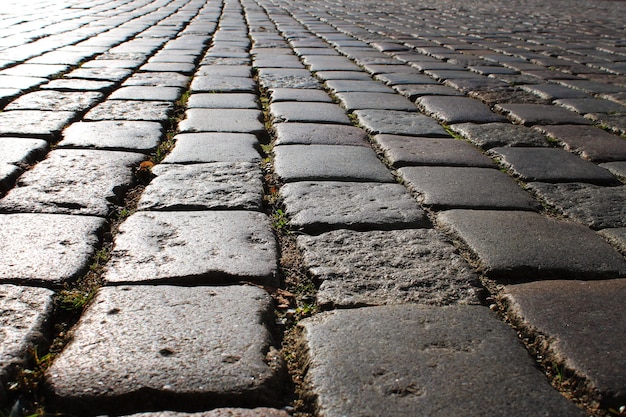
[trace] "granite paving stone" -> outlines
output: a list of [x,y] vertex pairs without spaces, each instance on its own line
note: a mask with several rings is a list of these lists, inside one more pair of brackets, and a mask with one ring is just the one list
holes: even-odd
[[626,113],[626,106],[620,104],[609,100],[603,99],[587,98],[585,99],[561,99],[555,100],[555,103],[568,109],[582,114],[591,113],[610,113],[614,112],[621,113]]
[[481,306],[428,307],[415,305],[399,305],[337,310],[317,315],[299,323],[303,329],[302,342],[310,356],[305,379],[315,397],[316,410],[321,415],[335,416],[350,415],[383,415],[391,417],[413,415],[417,409],[425,415],[442,416],[470,414],[484,416],[501,414],[503,409],[518,416],[581,416],[585,415],[550,386],[519,342],[515,333],[486,308]]
[[67,91],[91,91],[106,92],[111,90],[115,86],[115,82],[111,81],[79,79],[58,79],[52,80],[46,84],[42,85],[40,88],[44,90]]
[[274,145],[290,145],[295,144],[310,145],[314,144],[321,145],[340,145],[363,146],[369,146],[365,131],[353,126],[326,124],[300,123],[279,123],[274,126],[276,139]]
[[626,279],[594,281],[568,281],[560,280],[528,283],[508,286],[503,290],[511,312],[520,318],[524,325],[534,333],[538,333],[551,340],[550,347],[551,353],[569,369],[586,378],[600,393],[605,400],[620,405],[626,400],[626,376],[621,371],[626,365],[626,359],[623,354],[623,341],[626,337],[623,296],[626,289]]
[[289,218],[289,224],[292,228],[310,233],[343,228],[361,230],[421,227],[427,224],[426,215],[403,186],[396,184],[363,182],[359,183],[330,181],[316,182],[303,181],[285,184],[280,190],[280,195],[286,208],[286,213]]
[[195,76],[192,81],[190,87],[192,93],[205,92],[224,92],[255,93],[257,88],[254,80],[250,77],[221,76],[215,75],[211,75],[209,76]]
[[354,112],[357,117],[360,124],[371,134],[376,134],[380,133],[389,134],[413,136],[422,136],[449,137],[445,129],[432,118],[416,112],[409,112],[386,110],[366,109],[368,110],[358,110]]
[[102,98],[102,94],[98,92],[66,92],[46,90],[42,90],[26,94],[13,101],[6,106],[4,110],[36,110],[77,112],[85,110],[97,103]]
[[336,95],[340,102],[347,111],[352,112],[356,110],[370,109],[389,110],[394,110],[410,112],[414,112],[418,110],[413,103],[408,99],[401,95],[389,93],[371,92],[338,92]]
[[432,165],[457,166],[495,167],[494,163],[487,157],[467,142],[450,138],[432,138],[381,134],[373,137],[373,139],[383,151],[385,156],[395,168],[411,165]]
[[562,149],[548,148],[535,148],[508,147],[504,148],[494,148],[489,152],[494,156],[500,159],[502,164],[507,168],[517,177],[524,181],[557,182],[585,182],[599,184],[614,184],[618,181],[609,171]]
[[595,162],[620,161],[626,160],[626,141],[618,136],[592,126],[568,125],[556,125],[554,126],[535,126],[534,128],[544,133],[548,136],[554,139],[564,146],[565,149],[578,153],[585,159]]
[[34,110],[14,110],[0,112],[0,135],[4,136],[11,135],[28,136],[39,137],[51,141],[57,138],[62,129],[72,121],[76,116],[75,112],[67,111],[59,111],[53,112]]
[[415,72],[413,73],[381,73],[376,75],[375,78],[386,83],[388,85],[392,85],[394,86],[407,84],[412,85],[418,85],[422,84],[427,85],[438,85],[438,83],[431,78],[426,75]]
[[163,136],[163,129],[161,123],[148,121],[96,121],[94,122],[81,122],[73,123],[63,131],[63,139],[58,145],[59,147],[78,148],[91,148],[101,150],[122,150],[146,153],[155,150]]
[[555,207],[567,216],[594,229],[621,227],[626,227],[626,186],[606,187],[576,182],[572,183],[556,184],[537,182],[528,183],[528,188],[537,194],[549,204]]
[[91,258],[99,244],[99,237],[105,226],[105,220],[98,217],[49,214],[39,214],[22,213],[18,214],[0,214],[0,253],[12,255],[0,257],[0,281],[6,283],[19,283],[31,285],[57,286],[81,276],[87,269]]
[[0,163],[6,164],[23,165],[30,164],[44,157],[48,150],[48,144],[46,141],[39,139],[0,137]]
[[188,108],[202,108],[225,109],[259,109],[259,104],[256,95],[248,93],[216,93],[200,94],[191,94],[186,104]]
[[307,122],[340,124],[351,125],[350,120],[343,109],[334,103],[310,102],[278,102],[270,104],[269,112],[275,123],[286,122]]
[[210,411],[194,413],[182,413],[169,411],[141,413],[125,416],[128,417],[199,417],[289,417],[289,414],[285,410],[272,409],[265,407],[259,407],[254,409],[232,408],[220,408]]
[[46,78],[39,77],[17,76],[4,75],[0,75],[0,88],[14,88],[20,90],[27,90],[38,86],[48,81]]
[[56,149],[50,153],[46,159],[21,176],[17,184],[0,202],[0,212],[14,212],[73,214],[89,215],[105,217],[112,211],[115,205],[121,205],[126,191],[133,185],[135,181],[132,169],[138,165],[145,158],[141,154],[125,152],[69,149]]
[[47,387],[55,404],[78,413],[128,413],[158,409],[176,409],[189,412],[236,402],[242,406],[264,406],[278,404],[283,382],[280,374],[283,367],[280,355],[274,347],[267,320],[272,310],[271,297],[262,289],[250,286],[206,287],[142,286],[102,287],[78,324],[72,341],[56,359],[46,374]]
[[182,88],[187,86],[189,83],[189,77],[186,75],[173,72],[165,72],[161,73],[157,72],[140,72],[134,74],[123,82],[121,86],[143,86],[166,87],[178,87]]
[[509,119],[516,123],[528,126],[540,124],[543,125],[568,124],[576,124],[580,125],[591,124],[591,122],[580,115],[576,113],[559,106],[540,104],[516,103],[503,103],[495,105],[495,110],[507,115]]
[[317,71],[359,71],[361,68],[344,56],[336,56],[314,55],[309,55],[304,57],[304,64],[308,66],[310,71],[316,72]]
[[520,88],[547,100],[566,99],[577,99],[592,98],[587,93],[560,85],[556,84],[535,84],[531,85],[522,85]]
[[432,229],[408,229],[387,231],[366,231],[336,230],[316,236],[299,235],[296,242],[303,252],[305,268],[320,283],[317,295],[318,304],[325,307],[343,308],[371,305],[415,303],[429,305],[468,304],[479,304],[480,283],[468,264],[457,254],[455,248],[438,232]]
[[603,113],[589,113],[585,115],[585,119],[591,120],[597,125],[607,129],[619,135],[626,136],[626,113],[607,114]]
[[275,161],[274,168],[276,175],[286,182],[301,181],[342,181],[375,182],[393,182],[393,177],[382,162],[377,158],[376,154],[372,149],[364,147],[336,145],[282,145],[274,148]]
[[401,94],[413,101],[423,96],[461,96],[464,94],[450,87],[441,85],[419,84],[399,84],[392,87]]
[[529,210],[536,211],[540,209],[540,205],[511,178],[498,170],[485,168],[467,167],[414,166],[399,169],[398,173],[412,191],[419,196],[418,201],[422,204],[437,210],[453,208]]
[[182,93],[182,89],[178,87],[169,87],[161,86],[157,87],[153,86],[125,86],[114,91],[108,98],[110,100],[137,100],[160,101],[173,102],[177,100]]
[[126,79],[128,76],[132,74],[133,70],[125,68],[78,68],[65,75],[65,77],[70,78],[93,80],[103,80],[107,81],[120,82]]
[[626,256],[626,227],[621,228],[604,229],[597,232],[602,236],[608,241],[624,255]]
[[504,123],[490,123],[484,124],[464,123],[454,124],[449,126],[451,130],[461,135],[474,144],[484,149],[489,149],[495,147],[511,146],[520,147],[548,147],[549,143],[544,135],[530,128],[523,126]]
[[451,124],[467,122],[482,123],[490,123],[504,121],[502,117],[494,113],[485,105],[477,100],[465,97],[427,96],[418,99],[416,103],[425,113],[446,124]]
[[255,135],[244,133],[186,133],[184,134],[179,134],[174,137],[176,144],[174,148],[164,159],[161,163],[182,164],[220,162],[245,162],[258,163],[261,159],[258,149],[259,142]]
[[577,223],[549,218],[537,213],[518,211],[468,210],[451,210],[440,213],[437,218],[440,225],[460,238],[477,257],[480,270],[487,275],[496,279],[513,280],[521,280],[555,278],[581,279],[612,278],[626,274],[626,260],[607,243],[590,229]]
[[132,215],[123,223],[117,236],[104,279],[109,284],[133,283],[218,284],[246,280],[276,285],[276,275],[277,261],[276,244],[267,216],[263,213],[244,211],[198,211],[194,212],[138,212]]
[[365,92],[386,93],[393,94],[395,91],[391,88],[378,81],[370,80],[365,81],[361,80],[328,80],[324,83],[333,93],[346,92]]
[[269,91],[272,102],[319,102],[330,103],[333,101],[326,92],[322,90],[310,89],[286,88],[274,88]]
[[626,161],[618,161],[614,162],[609,162],[600,164],[600,166],[610,171],[614,175],[622,180],[622,182],[626,182]]
[[259,165],[248,162],[222,162],[218,163],[184,165],[170,164],[161,164],[154,167],[151,171],[155,176],[142,194],[138,204],[138,210],[157,210],[161,211],[190,210],[221,210],[226,209],[261,210],[262,200],[262,174]]
[[83,121],[125,120],[128,121],[153,121],[162,123],[167,122],[174,109],[173,103],[160,101],[130,100],[106,100],[93,108],[83,117]]
[[189,109],[185,112],[186,118],[179,123],[179,131],[184,133],[197,132],[222,132],[245,133],[259,133],[264,131],[263,123],[261,122],[262,114],[259,110],[245,109],[194,109]]
[[53,312],[53,291],[43,288],[29,287],[6,284],[0,284],[0,333],[2,337],[2,343],[0,347],[0,406],[5,407],[6,399],[3,388],[11,378],[15,377],[18,370],[26,365],[30,349],[37,345],[42,345],[46,343],[51,333],[50,323]]
[[4,69],[0,71],[0,75],[35,77],[48,78],[64,72],[70,68],[69,65],[63,64],[59,64],[55,65],[51,64],[28,64],[20,64],[10,68]]
[[277,88],[319,88],[320,85],[316,78],[312,76],[311,72],[305,69],[261,68],[258,71],[258,76],[260,84],[266,89]]
[[362,71],[320,71],[315,73],[315,76],[323,80],[353,80],[370,81],[372,80],[371,76],[367,73]]

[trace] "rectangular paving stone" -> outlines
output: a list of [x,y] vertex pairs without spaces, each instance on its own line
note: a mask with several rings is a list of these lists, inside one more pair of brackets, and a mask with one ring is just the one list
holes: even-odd
[[286,411],[264,407],[258,407],[253,409],[233,408],[220,408],[210,411],[194,413],[187,413],[168,411],[154,412],[140,413],[127,416],[125,417],[207,417],[285,417],[289,417],[289,415]]
[[104,217],[109,215],[115,204],[121,204],[126,190],[134,184],[135,180],[132,169],[144,159],[143,155],[135,153],[86,150],[57,149],[49,153],[48,157],[22,176],[17,184],[0,202],[0,212],[22,212],[90,215]]
[[0,135],[7,136],[26,136],[39,137],[49,141],[55,140],[63,128],[70,123],[76,117],[76,113],[71,111],[55,111],[55,112],[35,110],[14,110],[0,112]]
[[272,102],[280,102],[284,101],[291,102],[318,102],[331,103],[332,101],[331,97],[323,90],[309,89],[285,88],[274,88],[269,91]]
[[431,138],[381,134],[373,137],[374,141],[381,147],[386,157],[393,166],[397,168],[409,165],[433,165],[456,166],[495,167],[492,161],[473,146],[464,141],[450,138]]
[[175,142],[175,147],[164,159],[161,163],[176,164],[204,163],[215,162],[245,162],[258,163],[261,159],[258,149],[259,142],[255,135],[244,133],[185,133],[174,136]]
[[462,240],[478,259],[480,270],[487,275],[496,279],[511,280],[522,280],[556,278],[579,279],[613,278],[626,273],[626,260],[607,243],[587,227],[571,222],[549,218],[538,213],[517,211],[467,210],[451,210],[440,213],[437,218],[439,224]]
[[496,105],[494,109],[508,116],[509,119],[515,123],[529,126],[538,124],[543,125],[573,124],[584,125],[588,125],[592,123],[580,115],[576,113],[559,106],[539,104],[515,103],[502,103]]
[[626,332],[623,297],[626,290],[626,279],[594,281],[565,281],[561,280],[529,283],[506,286],[504,292],[511,313],[518,317],[529,331],[534,334],[539,334],[550,340],[550,353],[568,368],[591,382],[592,387],[599,391],[605,403],[613,405],[616,409],[626,401],[626,377],[622,371],[626,366],[626,358],[623,354],[623,342],[626,338]]
[[95,122],[78,122],[71,125],[63,131],[63,139],[58,145],[59,147],[80,148],[91,148],[101,150],[119,150],[141,152],[147,153],[155,150],[163,136],[163,129],[161,124],[157,122],[141,121],[97,121]]
[[178,87],[170,87],[160,86],[156,87],[152,86],[124,86],[114,91],[108,98],[110,100],[139,100],[158,101],[173,102],[177,100],[182,93],[182,89]]
[[546,148],[518,148],[509,147],[505,148],[495,148],[490,151],[492,155],[500,159],[502,164],[512,171],[513,175],[524,181],[557,182],[584,182],[609,185],[617,183],[615,177],[607,170],[562,149]]
[[372,92],[393,94],[394,90],[380,82],[371,79],[366,81],[362,80],[327,80],[325,84],[333,93],[346,92]]
[[321,86],[318,80],[312,75],[310,71],[305,69],[277,68],[259,68],[258,73],[258,80],[262,87],[266,89],[277,88],[310,88],[314,89],[322,87]]
[[504,118],[492,112],[486,105],[479,101],[468,97],[429,96],[418,98],[416,103],[425,113],[444,123],[449,124],[468,122],[481,123],[491,123],[504,121]]
[[480,306],[427,307],[415,305],[397,305],[337,310],[317,315],[299,323],[303,329],[302,342],[310,356],[305,379],[315,400],[316,411],[319,415],[336,416],[362,415],[398,417],[418,414],[432,416],[473,415],[487,416],[507,413],[519,416],[581,416],[586,415],[550,386],[519,342],[514,331],[500,321],[487,308]]
[[325,123],[351,125],[350,120],[343,109],[335,103],[309,102],[278,102],[270,104],[269,113],[272,118],[274,123],[291,122]]
[[348,71],[359,71],[360,69],[357,65],[347,58],[342,56],[309,55],[304,58],[304,64],[308,66],[310,71],[329,71],[333,70]]
[[371,148],[351,146],[333,145],[283,145],[274,147],[274,168],[276,175],[286,182],[301,181],[347,181],[370,182],[394,182],[393,177],[389,171],[379,159]]
[[106,100],[93,108],[83,117],[83,121],[123,120],[132,121],[155,121],[165,123],[173,112],[174,106],[172,102],[137,100]]
[[425,214],[404,187],[398,184],[362,183],[328,181],[326,182],[299,182],[286,184],[280,190],[280,194],[286,209],[290,226],[308,233],[316,233],[322,231],[343,228],[362,230],[416,227],[424,227],[427,223]]
[[209,93],[205,94],[191,94],[187,102],[187,107],[190,108],[237,109],[256,109],[260,108],[256,94],[247,93]]
[[57,286],[81,276],[87,269],[91,258],[99,244],[99,238],[104,229],[105,220],[99,217],[46,214],[0,214],[0,253],[7,255],[0,257],[0,283],[19,283],[31,285]]
[[370,231],[362,232],[347,230],[336,230],[316,236],[299,235],[297,239],[298,245],[303,252],[305,267],[311,276],[320,283],[316,297],[319,305],[334,308],[341,308],[372,305],[414,303],[428,305],[479,304],[480,285],[477,277],[463,259],[455,253],[455,249],[440,233],[432,229],[407,229],[409,230]]
[[243,211],[197,211],[193,212],[138,212],[129,217],[120,228],[105,276],[106,282],[110,284],[137,283],[215,284],[247,280],[276,286],[277,250],[268,217],[263,213]]
[[46,141],[38,139],[20,138],[0,137],[0,163],[8,164],[23,165],[30,164],[39,159],[45,156],[48,150],[48,144]]
[[626,141],[618,136],[593,126],[567,125],[556,125],[554,126],[535,126],[534,128],[554,139],[564,146],[565,149],[578,153],[584,158],[594,162],[622,161],[626,160]]
[[98,92],[67,92],[43,90],[26,94],[13,101],[6,106],[4,110],[34,110],[57,111],[67,111],[76,112],[85,110],[97,103],[104,96]]
[[357,116],[360,125],[364,127],[370,134],[377,134],[379,133],[412,136],[419,136],[450,137],[444,128],[433,119],[417,112],[410,112],[387,110],[366,109],[368,110],[357,110],[353,113]]
[[398,169],[398,173],[411,190],[419,196],[418,201],[422,204],[437,210],[453,208],[491,209],[508,209],[537,211],[542,207],[511,178],[497,169],[470,167],[413,166]]
[[464,94],[459,91],[447,86],[435,84],[401,84],[393,86],[394,89],[412,101],[416,101],[419,97],[428,96],[461,96]]
[[115,86],[115,82],[111,81],[80,79],[55,79],[39,87],[44,90],[67,91],[91,91],[106,92],[111,90]]
[[221,210],[226,209],[261,210],[263,189],[261,168],[258,164],[247,162],[218,162],[220,163],[186,165],[170,164],[160,164],[151,169],[151,173],[155,176],[142,194],[138,204],[138,210],[176,211],[181,210]]
[[264,290],[251,286],[202,287],[145,286],[102,287],[77,325],[72,340],[46,372],[46,387],[56,407],[83,415],[97,413],[128,413],[158,409],[201,410],[235,403],[242,406],[273,406],[279,403],[283,385],[281,356],[273,346],[268,320],[272,313],[272,300]]
[[347,111],[352,112],[356,110],[371,109],[404,111],[408,112],[417,111],[417,109],[413,103],[404,96],[392,93],[366,92],[338,92],[336,95],[342,105]]
[[168,87],[178,87],[185,88],[189,83],[189,76],[183,74],[172,72],[165,72],[161,73],[157,72],[147,72],[143,73],[142,72],[134,74],[123,82],[121,86],[148,86],[161,87],[159,86]]
[[206,93],[210,92],[221,93],[225,93],[229,92],[234,93],[251,93],[253,94],[257,92],[256,82],[250,77],[223,76],[221,75],[199,76],[196,75],[192,80],[190,87],[191,93]]
[[[275,139],[275,145],[291,145],[295,144],[308,145],[340,145],[363,146],[369,146],[365,131],[353,126],[330,124],[304,123],[279,123],[274,125],[276,141]],[[305,90],[308,91],[316,91],[314,90]]]
[[199,109],[193,108],[185,111],[186,118],[179,123],[179,131],[183,133],[198,132],[219,132],[250,133],[254,134],[264,131],[264,127],[262,121],[262,114],[260,110],[242,109]]
[[474,144],[484,149],[489,149],[495,147],[512,146],[545,147],[549,146],[549,143],[544,135],[533,129],[523,126],[506,123],[490,123],[484,124],[464,123],[454,124],[449,126],[451,130],[461,135]]

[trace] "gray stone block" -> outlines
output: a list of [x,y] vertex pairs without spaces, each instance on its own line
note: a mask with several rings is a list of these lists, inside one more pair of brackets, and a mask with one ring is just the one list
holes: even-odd
[[138,210],[144,210],[175,211],[180,210],[217,210],[228,209],[261,210],[263,189],[260,165],[247,162],[219,163],[183,165],[165,164],[157,165],[151,171],[155,176],[142,194],[138,204]]
[[329,182],[299,182],[286,184],[280,189],[280,194],[286,207],[286,212],[290,219],[289,224],[294,228],[314,233],[320,231],[344,228],[362,230],[400,228],[425,226],[427,222],[425,214],[406,190],[400,184],[358,183],[327,181]]
[[143,86],[166,87],[176,87],[185,88],[189,83],[189,76],[173,72],[140,72],[134,74],[122,83],[122,86]]
[[546,148],[518,148],[508,147],[506,148],[495,148],[490,151],[492,155],[501,159],[501,163],[510,170],[517,177],[524,181],[555,182],[585,182],[597,184],[615,184],[619,181],[607,170],[598,166],[562,149]]
[[427,307],[412,305],[403,305],[341,310],[321,314],[299,323],[304,329],[303,342],[310,355],[306,377],[311,393],[315,395],[317,412],[326,416],[371,415],[396,417],[414,415],[443,416],[459,415],[490,416],[507,413],[519,416],[581,416],[586,415],[550,386],[519,342],[515,333],[484,306]]
[[591,98],[587,93],[560,85],[556,84],[534,84],[532,85],[524,85],[520,86],[521,89],[536,95],[541,98],[549,100],[562,99],[571,99],[578,98],[576,99]]
[[327,307],[351,307],[367,305],[414,303],[431,305],[464,304],[479,304],[480,283],[468,264],[456,253],[456,249],[438,232],[432,229],[410,229],[406,230],[374,231],[361,232],[346,230],[336,230],[316,236],[298,236],[298,245],[303,251],[305,267],[314,279],[320,283],[316,298],[319,305]]
[[0,281],[33,285],[57,286],[80,276],[87,270],[89,262],[99,244],[99,237],[105,226],[105,220],[97,217],[47,214],[0,214],[0,253],[11,255],[0,257]]
[[106,92],[111,90],[115,86],[115,82],[111,81],[82,79],[76,78],[78,79],[57,79],[53,80],[39,87],[43,90],[68,91],[70,92],[75,91],[89,91]]
[[621,178],[623,182],[626,182],[626,161],[619,161],[615,162],[611,162],[600,164],[599,166],[608,170],[617,177]]
[[209,76],[195,76],[191,82],[190,89],[192,93],[208,92],[223,93],[256,93],[257,89],[256,82],[250,77],[221,76],[215,75]]
[[268,323],[272,310],[271,297],[261,289],[251,286],[206,287],[140,286],[102,287],[76,327],[73,338],[46,373],[47,388],[56,406],[82,415],[98,413],[124,413],[160,409],[199,410],[235,403],[245,406],[272,405],[278,403],[282,389],[282,360],[272,344]]
[[199,212],[138,212],[129,217],[120,228],[105,276],[106,282],[110,284],[167,282],[179,284],[213,284],[246,280],[276,285],[276,275],[277,261],[276,244],[267,216],[259,212],[236,211],[203,211]]
[[86,110],[102,98],[102,94],[98,92],[67,92],[47,90],[42,90],[26,94],[13,101],[6,106],[4,110],[34,110],[57,111],[65,111],[76,112]]
[[347,58],[343,56],[307,55],[304,60],[304,64],[308,66],[310,71],[328,71],[332,70],[337,71],[359,71],[360,69],[357,65]]
[[178,87],[169,87],[161,86],[157,87],[151,86],[124,86],[114,91],[108,98],[110,100],[136,100],[159,101],[173,102],[177,100],[182,93],[182,89]]
[[427,167],[406,167],[399,169],[398,173],[412,191],[419,195],[418,201],[422,204],[437,210],[452,208],[492,209],[508,209],[537,211],[542,207],[510,177],[498,170],[494,169],[471,167],[451,167],[429,166]]
[[256,95],[248,93],[213,93],[209,94],[192,94],[189,98],[187,105],[188,108],[238,109],[259,109],[259,104]]
[[46,140],[51,141],[56,139],[63,128],[71,122],[76,116],[75,112],[65,111],[54,111],[56,112],[33,110],[16,110],[12,111],[4,111],[0,113],[0,135],[5,136],[30,136],[39,137]]
[[120,120],[135,121],[155,121],[163,123],[167,122],[174,108],[173,103],[168,102],[152,101],[111,100],[107,100],[90,110],[83,118],[84,121]]
[[293,102],[322,102],[331,103],[332,100],[328,94],[323,90],[311,89],[285,88],[274,88],[269,91],[272,102],[280,102],[284,101]]
[[505,121],[502,117],[494,113],[484,104],[477,100],[465,97],[427,96],[418,99],[416,103],[427,114],[446,124],[450,124],[467,122],[482,123],[491,123]]
[[274,164],[275,173],[285,182],[300,181],[348,181],[371,182],[393,182],[393,177],[371,148],[354,146],[328,145],[281,145],[274,148],[275,159]]
[[[274,126],[276,139],[275,145],[291,145],[295,144],[308,145],[340,145],[363,146],[369,146],[365,131],[356,127],[352,126],[329,124],[297,123],[279,123]],[[304,90],[307,91],[316,91],[314,90]]]
[[464,210],[450,210],[439,214],[437,219],[440,225],[458,236],[478,258],[479,267],[483,273],[496,279],[513,280],[524,280],[568,277],[574,279],[614,278],[626,273],[626,260],[607,243],[586,227],[575,223],[549,218],[536,213],[516,211]]
[[504,292],[511,313],[517,316],[534,333],[538,333],[549,339],[551,353],[569,369],[586,378],[608,403],[623,404],[626,399],[626,375],[622,371],[626,366],[626,358],[623,353],[623,342],[626,338],[626,332],[623,295],[626,291],[626,278],[612,280],[594,281],[548,281],[506,286]]
[[134,70],[123,68],[78,68],[63,76],[68,78],[96,80],[120,82],[127,78]]
[[262,114],[259,110],[243,109],[188,109],[186,112],[186,118],[179,123],[179,130],[184,133],[195,132],[223,132],[246,133],[258,133],[264,131],[264,127],[262,121]]
[[416,137],[383,134],[374,136],[373,140],[381,147],[386,157],[393,166],[397,168],[409,165],[433,165],[456,166],[495,167],[494,163],[487,157],[467,142],[450,138],[438,138]]
[[175,135],[175,148],[164,158],[163,163],[181,164],[219,162],[259,162],[261,159],[257,148],[259,144],[258,140],[255,135],[244,133],[188,133]]
[[37,139],[2,137],[0,139],[0,163],[5,164],[24,165],[32,163],[38,159],[42,158],[48,152],[48,145],[46,141]]
[[63,132],[63,139],[58,145],[59,147],[80,148],[90,148],[102,150],[122,150],[135,151],[147,153],[156,149],[163,135],[163,129],[160,123],[156,122],[138,121],[99,121],[95,122],[80,122],[74,123],[68,127]]
[[506,123],[490,123],[484,124],[463,123],[450,125],[450,129],[466,138],[471,142],[484,149],[507,146],[517,146],[548,147],[549,143],[544,135],[528,127]]
[[584,125],[592,123],[579,115],[564,108],[552,105],[517,103],[508,103],[506,104],[496,104],[495,110],[507,115],[512,122],[528,126],[540,124],[541,125],[572,124]]
[[324,83],[333,93],[346,92],[372,92],[393,94],[394,90],[380,82],[372,80],[329,80]]
[[555,100],[555,103],[570,110],[581,114],[592,113],[626,113],[626,106],[623,105],[616,102],[605,99],[587,98],[581,98],[565,99],[561,99]]
[[427,96],[463,96],[463,93],[450,87],[441,85],[421,84],[401,84],[397,85],[394,85],[394,89],[406,97],[413,101],[420,97]]
[[312,76],[311,72],[305,69],[299,69],[265,68],[260,68],[258,71],[258,76],[259,82],[265,89],[278,88],[304,88],[319,89],[321,86],[315,77]]
[[104,217],[109,215],[115,204],[121,204],[126,190],[134,184],[133,167],[138,165],[144,158],[142,154],[122,152],[108,152],[89,150],[57,149],[50,153],[48,157],[22,176],[17,185],[0,202],[0,212],[28,212],[90,215]]
[[438,85],[438,83],[431,78],[426,75],[418,73],[417,71],[413,73],[382,73],[375,76],[375,78],[386,83],[386,84],[395,86],[400,85],[412,84],[413,85],[418,85],[422,84],[427,85]]
[[332,103],[310,102],[279,102],[270,104],[269,111],[274,123],[287,122],[313,122],[352,125],[344,110],[337,105]]
[[605,229],[597,232],[602,236],[621,252],[623,254],[626,256],[626,227],[624,228],[619,228]]
[[421,136],[450,137],[444,128],[433,119],[420,113],[388,110],[381,110],[370,109],[366,110],[358,110],[354,112],[358,119],[360,124],[371,134],[375,134],[379,133],[412,136]]
[[408,99],[401,95],[390,93],[366,92],[340,92],[335,94],[342,105],[350,112],[357,110],[371,109],[404,111],[408,112],[417,111],[416,106]]
[[567,125],[557,125],[553,126],[536,126],[535,128],[561,143],[565,149],[578,153],[584,158],[596,162],[621,161],[626,160],[626,141],[618,136],[593,126]]
[[210,411],[194,413],[183,413],[168,411],[140,413],[127,416],[125,417],[207,417],[289,417],[289,414],[283,410],[272,409],[264,407],[253,408],[255,409],[231,408],[220,408]]

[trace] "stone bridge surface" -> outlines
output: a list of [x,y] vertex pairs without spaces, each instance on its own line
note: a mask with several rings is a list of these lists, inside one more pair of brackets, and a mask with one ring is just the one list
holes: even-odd
[[626,2],[594,0],[418,0],[412,1],[328,0],[2,0],[0,12],[0,416],[35,415],[108,416],[619,416],[626,410]]

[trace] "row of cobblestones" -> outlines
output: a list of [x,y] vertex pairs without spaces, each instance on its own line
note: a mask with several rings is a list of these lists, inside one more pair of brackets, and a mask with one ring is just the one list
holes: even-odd
[[[562,2],[558,11],[554,2],[406,2],[270,0],[137,0],[66,2],[48,0],[21,12],[15,4],[0,6],[0,309],[0,412],[14,416],[43,411],[73,415],[196,416],[521,415],[621,415],[626,404],[624,294],[626,283],[626,42],[623,37],[624,2]],[[287,233],[301,255],[303,272],[317,284],[313,316],[296,322],[290,346],[281,346],[283,325],[277,291],[290,295],[280,265],[281,248],[276,234]],[[106,263],[92,299],[68,335],[59,335],[60,295],[82,280],[102,257]],[[57,337],[69,342],[43,366],[40,358]],[[277,210],[288,224],[276,227]],[[302,369],[287,368],[286,360],[302,364]],[[40,388],[28,390],[28,377]]]

